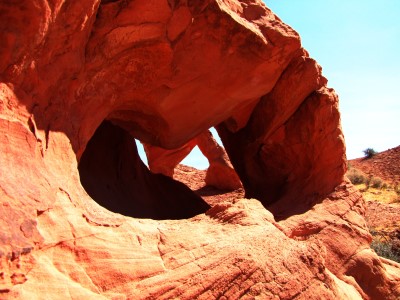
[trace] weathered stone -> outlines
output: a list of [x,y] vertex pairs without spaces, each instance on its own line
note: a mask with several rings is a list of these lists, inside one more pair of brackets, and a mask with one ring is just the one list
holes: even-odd
[[[319,67],[301,47],[298,34],[282,22],[259,0],[225,0],[189,1],[143,0],[124,1],[21,0],[0,2],[0,226],[0,299],[64,298],[69,299],[183,299],[252,298],[275,299],[399,299],[400,265],[378,257],[369,247],[371,239],[363,218],[363,199],[344,178],[345,156],[336,95],[326,84]],[[138,160],[133,138],[168,149],[179,148],[212,126],[217,127],[225,147],[249,197],[258,199],[237,199],[217,204],[203,214],[208,206],[189,190],[165,177],[151,176]],[[112,212],[95,202],[96,198],[103,204],[118,199],[125,205],[131,201],[134,216],[167,219],[159,220],[133,218]],[[107,123],[113,128],[109,144],[101,132]],[[98,173],[97,166],[109,166]],[[86,182],[97,178],[103,183]]]
[[240,180],[233,168],[225,151],[217,142],[213,137],[211,132],[207,130],[179,148],[170,150],[147,144],[143,144],[147,157],[150,170],[154,173],[163,174],[170,177],[173,177],[175,167],[192,151],[195,146],[198,146],[202,153],[207,159],[209,163],[205,179],[206,184],[220,189],[229,191],[238,189],[242,187]]

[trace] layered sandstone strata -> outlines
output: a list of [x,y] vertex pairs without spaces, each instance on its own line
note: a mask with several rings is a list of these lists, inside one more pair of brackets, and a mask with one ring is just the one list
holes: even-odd
[[[299,35],[286,25],[258,0],[208,0],[202,1],[132,0],[102,1],[23,0],[0,2],[0,226],[0,298],[159,299],[175,298],[186,299],[241,298],[290,299],[397,299],[400,295],[399,286],[400,268],[398,264],[380,258],[368,247],[371,239],[365,224],[362,198],[345,179],[345,148],[335,92],[327,87],[319,65],[301,48]],[[217,127],[225,147],[250,199],[237,199],[211,207],[185,187],[167,177],[151,174],[139,160],[134,139],[168,149],[178,148],[212,126]]]

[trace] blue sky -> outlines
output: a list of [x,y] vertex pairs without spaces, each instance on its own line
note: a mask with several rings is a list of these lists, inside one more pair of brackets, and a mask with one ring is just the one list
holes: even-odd
[[334,88],[339,95],[343,129],[346,141],[348,158],[355,158],[363,155],[362,150],[371,147],[378,151],[382,151],[400,145],[400,98],[399,94],[400,80],[400,0],[384,0],[378,1],[362,0],[264,0],[268,7],[272,9],[282,20],[296,30],[301,36],[303,47],[309,51],[311,57],[315,58],[323,68],[323,73],[328,79],[328,85]]
[[[311,57],[315,58],[323,68],[323,73],[328,79],[328,86],[334,88],[339,95],[343,129],[345,136],[347,148],[347,155],[349,159],[361,157],[364,149],[371,147],[378,151],[382,151],[400,145],[400,0],[383,0],[379,1],[363,0],[264,0],[268,7],[272,9],[282,20],[296,30],[300,34],[303,47],[309,51]],[[197,148],[182,162],[202,169],[207,168],[208,163]]]

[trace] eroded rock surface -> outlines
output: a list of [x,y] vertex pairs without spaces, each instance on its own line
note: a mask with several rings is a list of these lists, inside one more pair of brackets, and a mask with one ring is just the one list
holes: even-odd
[[[22,0],[0,2],[0,228],[0,299],[64,298],[69,299],[214,299],[218,298],[311,299],[396,299],[400,297],[400,266],[377,256],[369,247],[371,237],[365,225],[363,199],[345,179],[345,150],[335,92],[327,87],[319,66],[301,47],[298,34],[282,22],[260,1],[213,0],[201,1],[134,0],[100,1]],[[189,190],[171,181],[152,177],[138,160],[132,138],[168,149],[177,149],[212,126],[216,126],[248,198],[213,204],[211,208]],[[95,200],[121,208],[113,200],[133,208],[133,216],[155,218],[141,219],[115,213],[99,205]],[[117,129],[109,144],[102,134],[96,139],[103,123]]]
[[159,174],[163,174],[170,177],[173,177],[176,166],[192,151],[195,146],[198,146],[203,155],[207,158],[209,165],[206,172],[205,181],[206,184],[222,190],[231,191],[236,190],[242,187],[240,180],[232,166],[225,151],[213,137],[211,132],[208,130],[200,134],[196,137],[179,148],[170,150],[147,144],[143,144],[147,156],[149,169],[154,173]]
[[204,200],[194,194],[188,187],[181,183],[161,174],[152,174],[140,159],[134,139],[125,131],[105,120],[100,126],[88,144],[78,166],[82,185],[91,197],[102,206],[114,212],[133,217],[159,219],[178,219],[189,218],[204,212],[211,207]]

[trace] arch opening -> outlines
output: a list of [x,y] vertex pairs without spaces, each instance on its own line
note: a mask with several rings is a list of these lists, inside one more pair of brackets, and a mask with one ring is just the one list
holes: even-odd
[[[198,155],[207,161],[207,168],[204,170],[205,174],[204,182],[207,186],[211,186],[221,191],[232,191],[240,189],[242,186],[240,179],[236,173],[224,149],[215,139],[211,130],[206,130],[184,144],[180,147],[175,149],[167,149],[151,145],[144,143],[144,149],[147,156],[149,169],[154,173],[159,173],[167,176],[176,178],[175,170],[181,163],[185,164],[185,159],[189,157],[193,150],[198,147],[199,151]],[[184,178],[177,180],[184,182],[189,186],[194,186]],[[193,170],[203,171],[194,166]],[[196,173],[196,171],[188,171],[192,173]],[[191,166],[186,166],[190,168]]]
[[103,121],[87,145],[78,166],[82,185],[90,196],[98,203],[111,211],[132,217],[158,219],[180,219],[189,218],[205,212],[210,206],[200,197],[183,184],[161,174],[152,174],[140,159],[134,138],[125,130],[109,121]]

